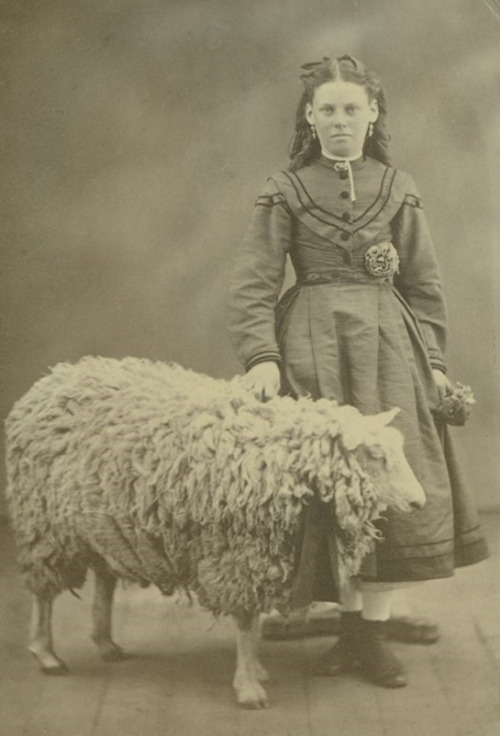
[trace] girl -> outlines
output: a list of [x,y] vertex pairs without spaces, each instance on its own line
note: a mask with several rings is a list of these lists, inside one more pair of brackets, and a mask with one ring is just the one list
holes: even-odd
[[[378,78],[354,57],[344,56],[304,65],[301,79],[305,88],[298,107],[289,168],[271,177],[258,199],[236,263],[230,287],[228,328],[234,347],[247,372],[247,385],[265,401],[279,392],[328,398],[353,405],[368,415],[398,406],[401,410],[394,423],[405,438],[405,453],[428,498],[424,509],[409,515],[389,511],[379,527],[384,538],[364,561],[361,573],[346,589],[336,590],[334,536],[318,502],[309,505],[297,550],[294,601],[300,607],[316,600],[340,600],[343,608],[339,641],[321,660],[317,672],[328,675],[355,668],[385,688],[406,685],[405,671],[382,637],[384,622],[389,618],[392,587],[398,584],[450,576],[456,566],[471,564],[488,556],[476,514],[458,471],[446,426],[435,414],[441,400],[452,390],[445,368],[446,313],[438,267],[420,196],[410,175],[389,166],[385,94]],[[298,282],[279,300],[287,255],[291,258]]]

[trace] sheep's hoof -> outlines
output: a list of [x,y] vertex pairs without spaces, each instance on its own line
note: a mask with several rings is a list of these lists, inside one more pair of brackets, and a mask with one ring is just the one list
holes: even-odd
[[249,684],[241,688],[237,692],[237,700],[238,704],[241,708],[258,710],[259,709],[264,709],[269,707],[269,702],[265,690],[257,683],[251,685]]
[[43,674],[49,676],[60,676],[68,674],[69,670],[65,662],[58,657],[54,653],[46,651],[42,652],[37,652],[30,649],[31,654],[33,655],[39,664]]
[[42,666],[41,670],[44,675],[51,676],[64,676],[68,674],[69,670],[66,664],[62,662],[57,666]]
[[111,641],[106,642],[102,642],[97,644],[100,656],[105,662],[114,663],[121,662],[130,657],[126,654],[123,649],[113,642]]

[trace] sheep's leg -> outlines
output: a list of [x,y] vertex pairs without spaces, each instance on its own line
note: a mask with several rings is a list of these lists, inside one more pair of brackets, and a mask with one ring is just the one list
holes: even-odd
[[267,682],[269,679],[269,674],[258,658],[258,645],[260,638],[260,616],[256,614],[253,618],[251,625],[251,637],[253,657],[253,663],[256,677],[259,682]]
[[44,674],[53,675],[59,675],[64,674],[68,671],[66,665],[55,653],[53,649],[52,626],[52,618],[53,598],[48,596],[33,596],[29,650],[35,657],[38,661]]
[[252,627],[252,635],[254,659],[254,663],[256,675],[259,682],[267,682],[269,679],[269,675],[267,671],[260,661],[257,654],[258,644],[260,637],[260,618],[258,615],[254,617],[254,621]]
[[126,656],[122,649],[112,640],[112,616],[113,596],[117,581],[115,576],[111,573],[103,566],[94,567],[95,581],[94,597],[92,609],[92,617],[93,627],[91,637],[93,641],[97,646],[102,659],[109,662],[115,662],[123,660]]
[[268,701],[266,691],[259,682],[259,677],[263,669],[256,660],[255,650],[259,619],[258,615],[246,614],[234,615],[237,628],[237,666],[233,682],[233,686],[236,692],[238,704],[243,707],[257,709],[268,707]]

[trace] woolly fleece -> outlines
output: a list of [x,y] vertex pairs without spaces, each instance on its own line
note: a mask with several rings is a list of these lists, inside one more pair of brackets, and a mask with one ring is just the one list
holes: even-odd
[[[334,517],[343,575],[354,575],[378,533],[373,524],[383,508],[372,483],[357,461],[355,450],[362,440],[363,417],[352,407],[340,407],[330,401],[279,397],[262,404],[242,387],[241,376],[230,381],[216,380],[173,365],[132,358],[120,360],[88,357],[75,364],[59,364],[16,403],[7,420],[8,506],[19,549],[19,562],[28,587],[37,595],[51,595],[83,585],[87,568],[100,557],[120,577],[145,585],[153,583],[166,595],[181,587],[197,593],[200,603],[216,613],[259,612],[288,608],[295,541],[303,507],[315,492]],[[380,439],[372,438],[380,453]]]

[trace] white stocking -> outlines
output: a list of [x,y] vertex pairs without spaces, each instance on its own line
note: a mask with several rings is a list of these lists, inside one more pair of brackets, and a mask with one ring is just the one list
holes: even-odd
[[386,621],[390,618],[392,597],[392,589],[387,587],[386,585],[382,585],[382,590],[376,590],[372,585],[370,590],[362,589],[362,596],[363,606],[362,615],[363,619],[373,621]]
[[341,601],[342,610],[348,612],[362,611],[362,595],[357,584],[353,579],[341,588]]

